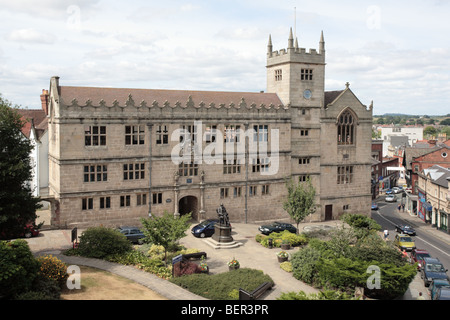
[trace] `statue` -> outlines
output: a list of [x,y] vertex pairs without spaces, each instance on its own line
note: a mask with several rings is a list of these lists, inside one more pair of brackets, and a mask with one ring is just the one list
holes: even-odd
[[219,218],[219,221],[220,225],[224,226],[228,226],[230,225],[229,220],[228,213],[222,203],[219,208],[216,210]]

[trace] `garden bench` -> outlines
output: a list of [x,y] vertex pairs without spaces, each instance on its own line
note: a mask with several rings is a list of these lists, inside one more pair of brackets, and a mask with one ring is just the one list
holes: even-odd
[[197,252],[199,253],[184,254],[182,255],[184,260],[197,259],[201,259],[202,257],[206,259],[207,257],[207,256],[206,252]]
[[273,283],[269,282],[265,282],[262,284],[253,291],[250,293],[245,290],[240,288],[239,291],[239,300],[256,300],[264,294],[267,290],[272,288],[273,287]]

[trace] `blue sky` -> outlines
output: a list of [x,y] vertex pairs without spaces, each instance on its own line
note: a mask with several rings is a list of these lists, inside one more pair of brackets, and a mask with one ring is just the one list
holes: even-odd
[[347,81],[363,104],[369,105],[374,100],[374,114],[397,113],[437,115],[450,113],[450,4],[450,0],[349,1],[241,0],[146,1],[88,0],[0,0],[0,93],[13,103],[30,108],[40,108],[40,92],[48,87],[51,76],[59,75],[61,85],[98,86],[136,88],[235,91],[266,91],[266,49],[269,33],[272,37],[274,50],[286,48],[290,26],[296,31],[300,47],[318,49],[321,30],[324,32],[327,53],[326,90],[341,90]]

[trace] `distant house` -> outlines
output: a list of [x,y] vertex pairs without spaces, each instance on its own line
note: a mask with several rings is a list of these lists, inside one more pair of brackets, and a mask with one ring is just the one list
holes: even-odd
[[419,192],[422,196],[419,197],[418,210],[418,216],[423,220],[430,223],[438,229],[449,232],[448,223],[448,218],[450,210],[450,203],[448,195],[450,179],[450,169],[439,165],[435,165],[431,167],[423,170],[419,174],[418,188]]
[[49,166],[48,157],[48,122],[47,118],[48,110],[48,90],[43,90],[41,97],[42,109],[18,109],[18,112],[22,115],[22,119],[26,121],[22,129],[23,135],[28,139],[34,147],[30,155],[33,171],[33,175],[32,179],[29,183],[34,196],[40,196],[48,193],[49,174],[48,171]]
[[389,146],[397,147],[401,145],[402,146],[410,147],[418,141],[423,139],[423,126],[402,126],[386,125],[382,125],[377,128],[381,133],[381,138],[383,141],[383,156],[388,156]]

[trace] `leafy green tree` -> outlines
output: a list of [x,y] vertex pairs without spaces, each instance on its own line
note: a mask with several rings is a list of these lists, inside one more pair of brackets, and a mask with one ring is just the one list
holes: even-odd
[[191,214],[182,215],[178,218],[175,218],[172,214],[165,212],[163,216],[159,217],[141,218],[141,220],[143,227],[143,231],[147,241],[153,244],[164,246],[164,259],[167,266],[167,253],[171,247],[172,247],[176,244],[178,240],[186,236],[186,232],[189,227],[189,221],[191,218]]
[[437,132],[438,132],[437,129],[432,126],[427,126],[425,129],[424,127],[423,134],[425,137],[429,135],[432,136],[436,136]]
[[440,125],[450,126],[450,118],[447,118],[439,122],[439,126]]
[[445,133],[447,137],[448,140],[450,137],[450,126],[447,126],[441,129],[441,133]]
[[79,254],[86,257],[102,259],[112,255],[125,253],[131,251],[132,247],[131,242],[121,233],[117,230],[101,226],[98,227],[90,227],[80,236],[80,240],[78,248]]
[[309,178],[306,182],[299,182],[295,184],[292,178],[286,182],[286,186],[288,190],[288,195],[286,200],[283,204],[283,209],[287,211],[290,216],[295,222],[297,226],[297,233],[299,223],[305,219],[309,215],[315,212],[316,208],[315,199],[316,191]]
[[21,131],[24,123],[18,111],[18,107],[14,106],[8,101],[4,99],[0,96],[0,238],[10,238],[18,235],[23,231],[26,224],[30,222],[34,222],[36,218],[36,210],[40,208],[39,199],[33,197],[31,188],[28,182],[32,179],[32,168],[30,158],[30,153],[33,148],[29,140],[24,137]]

